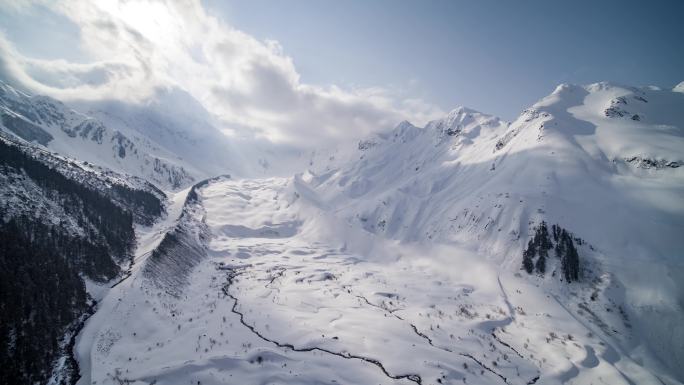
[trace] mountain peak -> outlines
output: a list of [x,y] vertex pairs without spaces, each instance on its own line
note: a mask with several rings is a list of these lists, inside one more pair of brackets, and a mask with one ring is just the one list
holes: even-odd
[[590,92],[590,93],[608,90],[618,88],[631,89],[635,88],[609,81],[599,81],[601,82],[590,83],[592,84],[583,85],[568,83],[562,83],[558,85],[550,95],[559,95],[574,94],[578,92],[582,93],[585,92]]
[[498,118],[490,115],[484,114],[476,110],[462,106],[458,106],[452,110],[443,118],[431,121],[426,125],[426,129],[437,132],[441,135],[450,136],[455,136],[465,131],[482,126],[490,126],[488,127],[498,126],[502,121]]
[[675,92],[679,92],[684,93],[684,81],[681,82],[673,88],[674,93]]
[[468,114],[482,114],[478,111],[464,106],[457,106],[457,107],[451,110],[447,115],[448,116],[452,116]]
[[395,130],[403,130],[408,128],[415,127],[411,122],[407,120],[402,120],[395,128]]

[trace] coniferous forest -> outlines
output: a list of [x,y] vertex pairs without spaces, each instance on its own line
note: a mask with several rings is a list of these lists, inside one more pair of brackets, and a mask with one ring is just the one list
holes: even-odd
[[546,272],[549,255],[549,251],[553,249],[556,257],[560,260],[560,266],[563,279],[568,282],[578,281],[580,278],[580,259],[575,243],[582,244],[582,239],[574,238],[571,232],[554,224],[551,228],[551,235],[546,223],[543,220],[535,229],[535,233],[528,243],[527,248],[524,249],[522,265],[524,270],[529,274],[536,273],[543,276]]
[[[64,175],[52,164],[37,159],[16,146],[0,140],[0,171],[7,188],[14,188],[13,193],[25,192],[23,200],[7,201],[0,207],[0,346],[7,347],[0,350],[0,384],[45,383],[49,377],[55,361],[69,347],[64,334],[88,309],[91,302],[85,290],[84,277],[97,282],[106,282],[120,274],[122,266],[130,260],[135,241],[133,212],[143,213],[137,218],[152,218],[163,213],[163,203],[153,194],[119,185],[108,191],[100,191],[68,175],[78,175],[78,168]],[[66,215],[56,220],[50,213],[57,205]]]

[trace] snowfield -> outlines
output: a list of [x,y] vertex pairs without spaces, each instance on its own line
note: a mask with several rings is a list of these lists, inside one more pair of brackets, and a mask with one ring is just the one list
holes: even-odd
[[[613,384],[660,384],[659,379],[623,353],[617,343],[599,328],[571,311],[582,288],[575,286],[549,294],[527,279],[480,258],[473,250],[424,244],[402,244],[372,235],[329,214],[301,179],[230,180],[224,178],[200,189],[199,198],[207,216],[196,220],[206,223],[212,234],[205,257],[192,273],[180,296],[169,295],[134,269],[130,278],[111,290],[85,329],[76,347],[85,373],[80,384],[135,383],[180,384],[314,383],[463,383],[476,384],[587,383],[600,380]],[[617,316],[608,322],[621,331],[627,329]],[[607,280],[605,290],[614,289]]]
[[[28,96],[0,83],[0,107],[3,135],[44,144],[35,153],[47,155],[45,148],[85,158],[74,162],[86,172],[107,176],[106,166],[161,182],[168,198],[165,216],[152,225],[136,227],[137,251],[127,272],[108,284],[85,282],[98,307],[75,339],[74,355],[80,365],[80,385],[147,384],[681,384],[684,379],[684,253],[684,86],[669,90],[599,83],[586,86],[562,85],[510,122],[462,107],[422,128],[403,121],[395,129],[364,138],[354,146],[300,153],[228,148],[220,156],[202,146],[215,135],[208,121],[201,121],[186,134],[180,129],[204,113],[178,93],[160,94],[158,103],[136,111],[120,105],[86,105],[103,125],[104,136],[156,137],[149,148],[134,140],[140,151],[121,158],[110,140],[68,134],[73,125],[41,117],[52,106],[72,120],[89,119],[51,100]],[[149,167],[145,157],[160,157],[188,171],[187,175]],[[238,174],[210,178],[189,187],[191,181],[230,169]],[[6,196],[18,196],[17,187],[7,188]],[[213,155],[232,164],[211,162]],[[568,273],[569,266],[577,269],[577,276]]]

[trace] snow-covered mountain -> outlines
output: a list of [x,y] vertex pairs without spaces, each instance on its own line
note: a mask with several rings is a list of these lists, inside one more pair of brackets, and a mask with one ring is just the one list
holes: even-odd
[[[481,250],[495,256],[517,255],[529,236],[529,224],[542,221],[562,223],[602,250],[621,252],[628,248],[639,257],[675,257],[682,212],[682,182],[684,114],[679,106],[684,102],[684,94],[672,91],[632,89],[600,83],[585,87],[561,85],[553,93],[522,113],[518,119],[510,124],[493,117],[463,108],[456,109],[443,119],[431,122],[423,129],[404,121],[391,132],[374,136],[359,143],[358,159],[325,172],[315,170],[307,177],[332,207],[340,208],[340,213],[361,223],[368,230],[404,240],[421,240],[479,242]],[[642,229],[639,241],[624,231],[624,227]],[[636,215],[604,215],[616,212],[615,207],[636,211]],[[657,223],[644,223],[646,213],[657,218]],[[510,248],[512,240],[518,245],[517,251]]]
[[[245,159],[244,152],[249,154],[249,150],[232,140],[218,129],[218,124],[215,119],[199,102],[186,92],[177,88],[160,88],[143,103],[135,104],[113,100],[93,101],[73,101],[74,106],[101,121],[107,126],[131,136],[145,138],[157,148],[162,149],[172,156],[173,161],[183,166],[196,181],[226,173],[242,175],[249,174],[253,168],[260,168],[253,156]],[[191,183],[185,182],[181,186],[188,187]]]
[[191,114],[195,102],[185,95],[175,95],[170,91],[160,91],[160,96],[151,100],[148,104],[134,107],[118,102],[81,102],[75,104],[84,109],[91,108],[87,114],[81,113],[50,97],[26,94],[0,81],[0,128],[5,132],[42,145],[51,151],[113,170],[141,177],[161,187],[176,189],[187,186],[197,179],[202,179],[219,172],[228,169],[228,157],[220,154],[231,154],[224,136],[207,123],[201,122],[202,113]]
[[177,88],[160,88],[143,102],[133,103],[116,100],[74,100],[66,104],[51,97],[28,94],[0,80],[0,129],[4,132],[45,147],[51,151],[112,170],[141,177],[162,188],[177,190],[190,186],[194,182],[217,175],[228,174],[245,176],[290,175],[296,170],[301,170],[307,163],[307,151],[295,146],[277,146],[265,140],[254,138],[230,137],[217,128],[221,125],[199,102],[186,92]]
[[[684,374],[679,364],[684,360],[684,263],[684,199],[684,85],[668,90],[599,83],[586,86],[562,85],[510,122],[463,107],[421,128],[404,121],[394,129],[333,149],[290,149],[253,142],[254,148],[242,148],[218,136],[208,112],[181,90],[162,90],[146,104],[136,106],[114,102],[81,102],[74,106],[88,115],[77,113],[51,99],[25,95],[5,85],[0,100],[6,140],[65,175],[81,175],[75,179],[119,207],[133,195],[117,193],[116,182],[169,200],[166,217],[143,217],[135,207],[126,209],[138,219],[135,250],[127,250],[133,262],[123,280],[87,287],[98,308],[73,340],[73,357],[80,370],[79,384],[273,383],[434,384],[681,384]],[[189,177],[178,181],[143,165],[153,155],[183,169]],[[2,192],[7,211],[31,195],[25,188],[6,187]],[[67,217],[82,229],[84,224],[59,211],[59,200],[46,199],[52,217]],[[136,147],[124,147],[126,158],[118,157],[116,133],[126,136]],[[0,175],[13,183],[27,177],[15,166]],[[272,177],[305,163],[307,171],[286,177]],[[45,150],[74,155],[78,160],[52,154]],[[105,166],[141,177],[121,176]],[[97,122],[103,129],[89,128],[82,122]],[[143,180],[160,184],[163,193]]]
[[528,250],[532,264],[544,258],[547,280],[563,280],[561,258],[541,256],[529,243],[545,222],[552,248],[558,244],[551,235],[552,224],[572,235],[572,247],[578,249],[582,281],[589,286],[596,281],[610,281],[624,292],[611,300],[620,303],[631,326],[619,337],[628,349],[652,351],[673,372],[683,375],[678,363],[684,361],[684,333],[676,326],[684,323],[682,304],[684,293],[682,256],[684,223],[684,108],[684,94],[677,87],[673,90],[625,87],[602,82],[586,86],[563,85],[528,109],[510,124],[468,109],[458,108],[444,118],[419,129],[404,121],[391,132],[360,141],[357,161],[321,172],[312,171],[303,176],[320,195],[326,205],[348,221],[377,234],[404,241],[468,244],[484,256],[513,270],[520,269],[523,250]]

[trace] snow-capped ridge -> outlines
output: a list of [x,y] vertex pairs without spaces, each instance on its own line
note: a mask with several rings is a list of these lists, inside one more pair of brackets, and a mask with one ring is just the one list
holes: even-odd
[[[526,132],[525,139],[515,140],[521,149],[553,143],[569,150],[579,144],[582,150],[586,151],[596,158],[614,160],[630,159],[635,157],[662,160],[666,163],[677,164],[682,159],[681,144],[681,131],[684,126],[684,111],[676,106],[684,104],[684,98],[680,93],[664,90],[654,90],[648,87],[634,87],[621,85],[610,82],[601,82],[583,86],[562,84],[551,94],[543,98],[522,113],[511,125],[508,131],[499,140],[493,151],[499,151],[521,133]],[[592,144],[598,142],[599,148]],[[596,140],[590,139],[593,134]]]
[[451,111],[443,118],[431,121],[426,126],[426,130],[434,132],[440,140],[444,140],[449,137],[461,136],[465,136],[466,140],[460,142],[469,142],[485,130],[488,135],[492,130],[497,131],[508,124],[497,117],[485,114],[470,108],[460,106]]
[[404,120],[399,123],[393,128],[387,131],[375,133],[365,138],[361,139],[358,143],[358,149],[362,151],[370,149],[382,143],[399,141],[404,142],[410,141],[422,134],[424,130],[421,128],[416,126],[407,120]]
[[492,135],[506,127],[508,123],[495,116],[485,114],[470,108],[460,106],[450,111],[445,117],[428,122],[424,127],[419,127],[410,122],[405,120],[396,125],[392,130],[375,134],[358,142],[358,149],[363,152],[381,144],[402,143],[412,142],[419,139],[431,141],[436,145],[448,143],[452,145],[470,143],[472,139],[482,134]]
[[680,92],[684,93],[684,80],[677,85],[674,88],[673,86],[673,91],[676,92]]
[[17,90],[3,81],[0,85],[0,117],[2,121],[1,130],[28,141],[34,141],[56,152],[121,172],[128,173],[146,178],[160,186],[174,189],[186,185],[194,180],[193,172],[188,170],[186,165],[171,152],[154,145],[150,140],[134,133],[112,128],[99,119],[73,110],[63,103],[50,97],[38,95],[31,95]]
[[[649,281],[649,291],[668,301],[655,302],[636,287],[625,286],[624,305],[635,330],[648,330],[648,337],[642,338],[641,331],[625,332],[655,353],[667,366],[666,371],[679,372],[676,362],[684,359],[678,347],[684,343],[684,335],[666,337],[673,324],[684,322],[682,312],[671,305],[681,300],[682,282],[674,277],[684,274],[678,257],[684,247],[680,234],[684,225],[684,167],[684,93],[601,82],[585,86],[564,84],[526,110],[510,125],[500,122],[488,128],[482,115],[458,108],[443,118],[431,122],[410,141],[397,141],[376,147],[361,158],[312,180],[312,186],[323,198],[324,204],[338,208],[339,215],[373,233],[400,240],[473,245],[482,254],[511,269],[520,269],[523,250],[541,222],[556,225],[583,242],[577,248],[580,270],[590,267],[594,277],[610,273],[614,282],[633,282],[637,276]],[[658,320],[650,320],[641,310],[644,306],[658,309]],[[546,277],[545,285],[556,288],[558,278]],[[663,266],[675,273],[662,274]]]

